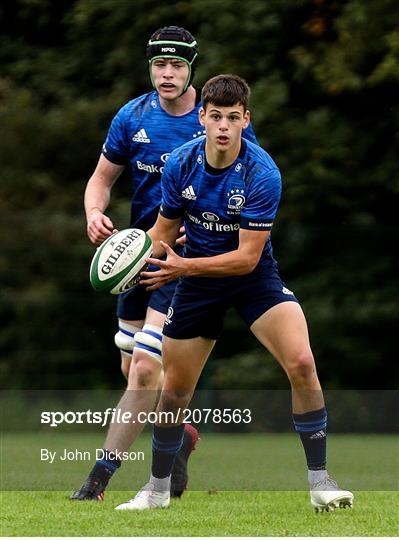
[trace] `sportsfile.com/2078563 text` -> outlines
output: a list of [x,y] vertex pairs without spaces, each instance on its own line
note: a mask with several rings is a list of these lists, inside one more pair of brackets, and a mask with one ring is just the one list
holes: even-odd
[[108,408],[103,411],[93,411],[89,409],[85,411],[42,411],[40,419],[41,424],[57,427],[63,424],[97,424],[102,427],[106,426],[109,423],[148,423],[152,424],[161,423],[168,423],[175,424],[180,423],[211,424],[237,424],[241,423],[248,424],[252,422],[252,413],[250,409],[246,408],[242,409],[221,408],[206,408],[184,409],[179,408],[175,411],[163,411],[159,412],[155,411],[148,412],[142,411],[136,414],[116,408]]

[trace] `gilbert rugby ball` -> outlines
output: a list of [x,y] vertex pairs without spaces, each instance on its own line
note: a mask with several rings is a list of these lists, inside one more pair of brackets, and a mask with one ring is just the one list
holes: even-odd
[[117,232],[104,241],[97,250],[92,260],[90,270],[90,282],[95,290],[103,292],[108,292],[112,294],[120,294],[132,288],[140,279],[140,273],[146,266],[145,259],[151,256],[152,252],[152,242],[147,233],[139,229],[131,228]]

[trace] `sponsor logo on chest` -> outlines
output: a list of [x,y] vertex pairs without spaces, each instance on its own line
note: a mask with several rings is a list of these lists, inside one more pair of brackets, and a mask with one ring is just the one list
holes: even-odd
[[[157,174],[162,174],[164,169],[164,166],[160,166],[156,164],[147,164],[139,160],[136,160],[136,165],[138,169],[139,170],[144,171],[150,174],[156,173]],[[165,163],[169,157],[170,153],[165,153],[160,156],[162,163]]]
[[[195,224],[200,226],[209,231],[216,232],[237,232],[240,228],[240,223],[218,223],[219,218],[217,215],[209,212],[203,212],[201,217],[205,218],[205,221],[189,213],[186,214],[189,220]],[[210,215],[213,215],[212,219],[210,221]]]
[[139,160],[137,160],[136,163],[138,169],[146,172],[152,174],[150,173],[155,173],[162,174],[164,167],[153,164],[146,164],[142,162]]

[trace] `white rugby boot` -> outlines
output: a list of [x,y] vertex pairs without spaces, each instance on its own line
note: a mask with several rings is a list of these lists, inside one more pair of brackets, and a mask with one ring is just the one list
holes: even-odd
[[162,508],[167,508],[170,504],[170,490],[164,491],[155,491],[153,484],[147,483],[136,495],[136,496],[127,502],[119,505],[114,509],[119,510],[144,510]]
[[326,478],[321,481],[311,485],[310,494],[311,503],[316,512],[333,511],[337,508],[344,508],[353,506],[354,495],[350,491],[342,490],[339,488],[336,482],[327,476]]

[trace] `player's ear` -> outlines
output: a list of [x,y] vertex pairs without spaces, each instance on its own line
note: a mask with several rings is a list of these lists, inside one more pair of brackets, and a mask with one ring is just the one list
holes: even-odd
[[204,108],[202,106],[199,111],[199,121],[202,126],[206,125],[205,124],[204,122],[205,116],[206,113]]
[[249,126],[250,120],[250,112],[251,111],[247,110],[246,111],[244,114],[244,124],[243,129],[245,129]]

